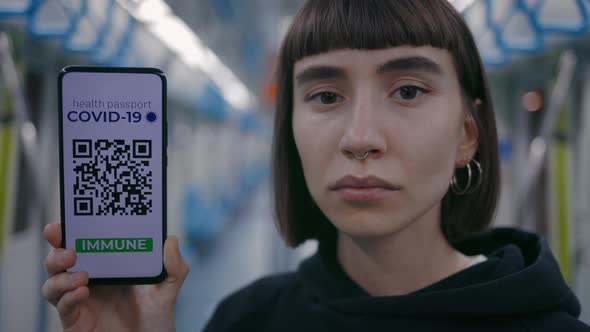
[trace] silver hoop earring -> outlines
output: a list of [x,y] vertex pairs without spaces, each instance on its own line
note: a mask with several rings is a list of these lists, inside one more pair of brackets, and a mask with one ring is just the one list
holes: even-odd
[[365,153],[361,155],[356,155],[358,154],[353,153],[354,157],[359,160],[363,160],[367,158],[369,154],[369,151],[365,151]]
[[[456,174],[453,175],[451,182],[451,188],[454,194],[461,195],[470,194],[477,190],[481,185],[483,177],[483,172],[480,163],[473,158],[466,166],[467,170],[467,182],[464,188],[460,187]],[[470,165],[472,161],[475,164],[479,173],[477,176],[477,181],[473,187],[471,186],[473,177],[473,173]]]

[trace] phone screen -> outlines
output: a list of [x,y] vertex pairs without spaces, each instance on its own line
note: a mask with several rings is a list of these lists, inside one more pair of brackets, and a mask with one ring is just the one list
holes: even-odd
[[67,271],[88,271],[92,283],[114,283],[121,282],[144,283],[157,282],[164,277],[162,253],[166,230],[166,81],[162,72],[156,69],[144,68],[66,67],[59,75],[60,87],[60,150],[63,247],[74,249],[77,255],[76,265]]

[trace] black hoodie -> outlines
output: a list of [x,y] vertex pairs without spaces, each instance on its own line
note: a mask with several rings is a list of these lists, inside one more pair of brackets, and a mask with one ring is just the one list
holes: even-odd
[[205,332],[230,331],[299,331],[303,332],[322,331],[459,331],[590,331],[590,327],[577,320],[580,313],[580,304],[565,282],[545,240],[533,234],[513,229],[499,228],[484,234],[465,239],[452,245],[466,255],[485,254],[488,259],[408,295],[371,297],[346,275],[336,259],[335,245],[322,244],[316,254],[302,262],[297,272],[263,278],[236,292],[221,302],[206,328]]

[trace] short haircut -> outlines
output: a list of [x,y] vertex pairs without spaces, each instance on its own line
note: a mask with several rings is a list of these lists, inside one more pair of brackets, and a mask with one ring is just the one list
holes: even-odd
[[[336,230],[315,203],[307,187],[300,158],[295,144],[292,126],[293,102],[293,71],[295,62],[305,57],[339,49],[380,49],[398,46],[428,46],[448,50],[453,58],[456,72],[465,102],[465,108],[472,115],[478,130],[478,146],[474,158],[480,163],[483,170],[482,183],[476,191],[467,195],[455,195],[450,188],[442,199],[441,226],[445,237],[451,242],[487,229],[493,220],[499,193],[500,177],[497,134],[493,107],[487,79],[481,59],[472,35],[461,16],[447,0],[308,0],[294,19],[283,41],[278,60],[276,77],[278,88],[272,152],[272,175],[274,195],[275,215],[279,231],[288,245],[294,247],[309,239],[317,239],[321,242],[336,235]],[[455,173],[461,183],[466,183],[464,171]]]

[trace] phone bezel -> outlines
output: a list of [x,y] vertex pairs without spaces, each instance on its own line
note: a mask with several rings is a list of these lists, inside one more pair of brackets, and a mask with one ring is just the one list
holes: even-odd
[[[152,74],[156,75],[161,79],[162,85],[162,116],[163,120],[162,127],[162,186],[163,190],[162,195],[162,252],[167,233],[167,107],[166,103],[167,99],[167,83],[165,75],[160,69],[149,67],[112,67],[90,66],[67,66],[61,70],[58,77],[59,141],[60,184],[61,227],[62,233],[61,247],[66,248],[65,238],[66,239],[64,187],[63,132],[63,105],[62,101],[63,89],[62,85],[64,76],[71,72],[116,73],[129,73]],[[158,276],[152,277],[109,278],[89,278],[89,285],[139,284],[155,284],[163,281],[168,276],[162,260],[162,271]]]

